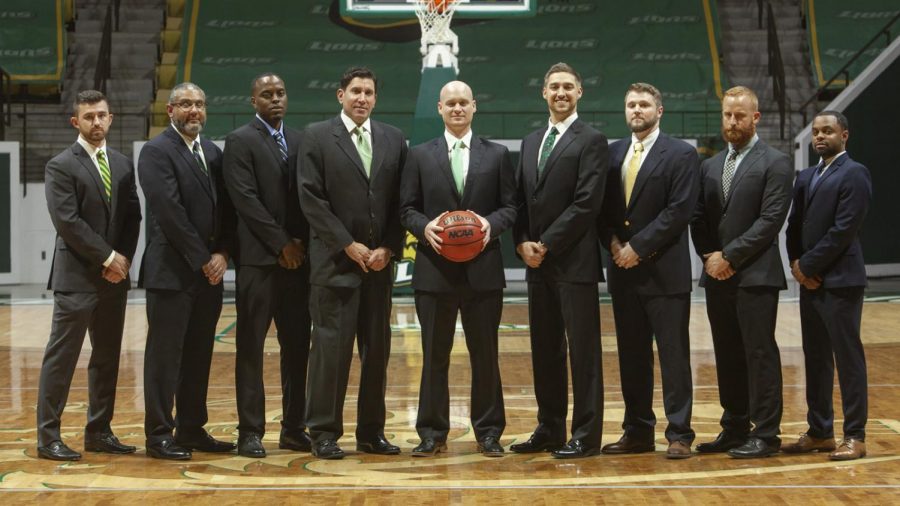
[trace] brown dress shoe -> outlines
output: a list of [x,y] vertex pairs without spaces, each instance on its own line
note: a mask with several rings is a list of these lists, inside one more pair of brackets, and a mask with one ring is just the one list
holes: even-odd
[[690,445],[682,441],[671,441],[666,452],[666,459],[685,459],[691,457],[691,452]]
[[617,442],[608,444],[602,447],[601,451],[605,454],[626,454],[652,452],[656,450],[653,438],[640,438],[634,437],[628,434],[624,434]]
[[864,441],[854,438],[846,438],[836,450],[830,453],[829,458],[832,460],[841,461],[858,459],[866,456],[866,446]]
[[795,454],[817,452],[830,452],[835,450],[836,446],[834,438],[825,438],[821,439],[810,436],[806,433],[802,433],[796,443],[783,444],[781,450],[785,453]]

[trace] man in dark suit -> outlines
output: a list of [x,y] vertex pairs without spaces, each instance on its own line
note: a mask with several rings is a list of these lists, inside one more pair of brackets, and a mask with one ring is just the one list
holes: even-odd
[[79,132],[78,141],[48,162],[45,172],[45,192],[49,213],[57,234],[48,288],[54,291],[54,306],[50,336],[41,367],[37,407],[37,451],[40,458],[68,461],[79,460],[81,456],[62,442],[60,432],[61,419],[86,331],[89,331],[92,348],[88,369],[88,408],[84,439],[84,451],[124,454],[135,452],[136,447],[122,444],[112,432],[110,424],[113,416],[127,293],[130,288],[128,273],[138,238],[141,213],[135,185],[133,163],[126,157],[106,146],[105,138],[112,121],[107,99],[100,91],[87,90],[77,93],[70,122]]
[[[794,187],[792,211],[788,220],[786,243],[792,274],[800,284],[800,310],[806,378],[807,417],[809,428],[796,442],[782,447],[785,453],[806,453],[816,451],[829,451],[831,460],[852,460],[866,456],[865,429],[867,418],[867,369],[860,331],[864,290],[867,280],[859,234],[872,198],[871,178],[867,168],[850,158],[845,149],[849,134],[847,118],[838,111],[823,111],[814,118],[812,126],[813,147],[821,157],[820,163],[799,173]],[[844,415],[842,444],[836,449],[834,433],[833,385],[836,362]]]
[[726,452],[734,458],[764,457],[776,453],[780,448],[779,429],[782,413],[782,382],[780,357],[775,337],[778,294],[786,285],[778,244],[778,235],[788,212],[793,171],[788,157],[758,139],[755,129],[760,117],[757,96],[748,88],[739,86],[726,91],[722,103],[723,136],[729,148],[701,163],[700,194],[691,224],[691,232],[696,251],[704,259],[704,271],[699,284],[705,288],[708,316],[713,338],[720,399],[724,412],[720,422],[723,430],[713,442],[697,444],[696,450],[702,453]]
[[[514,224],[516,212],[516,191],[515,174],[506,147],[474,136],[470,127],[477,107],[470,87],[461,81],[453,81],[442,87],[438,108],[446,128],[444,135],[411,149],[403,172],[401,190],[401,222],[418,240],[413,286],[417,313],[422,329],[423,363],[416,428],[422,442],[412,451],[413,456],[430,456],[446,449],[446,440],[450,428],[448,372],[458,312],[461,316],[472,371],[471,400],[471,419],[479,451],[486,456],[501,456],[504,450],[499,441],[505,426],[505,414],[498,360],[498,331],[502,309],[502,292],[505,282],[499,236]],[[480,218],[485,235],[482,252],[475,258],[463,263],[452,262],[441,256],[440,220],[448,211],[469,209]]]
[[238,216],[236,367],[236,391],[239,421],[238,454],[248,457],[263,457],[267,454],[261,440],[265,432],[265,393],[263,381],[263,360],[265,339],[274,317],[281,351],[282,405],[283,411],[279,448],[310,452],[310,439],[304,428],[306,378],[310,336],[308,267],[305,261],[305,246],[308,242],[309,230],[299,205],[296,174],[296,162],[300,133],[285,126],[283,120],[287,108],[288,98],[283,80],[275,74],[263,74],[253,80],[250,101],[257,114],[253,120],[227,136],[223,164],[225,182]]
[[325,459],[341,459],[345,454],[336,441],[343,435],[343,410],[355,336],[361,361],[356,438],[358,451],[387,455],[399,453],[400,449],[384,438],[386,373],[390,349],[390,326],[392,275],[391,258],[401,250],[404,234],[399,217],[399,178],[407,153],[406,143],[400,130],[369,118],[376,102],[377,80],[369,68],[353,67],[342,76],[337,94],[342,110],[338,117],[310,125],[301,137],[299,159],[300,203],[311,227],[310,250],[310,311],[313,324],[307,388],[306,423],[313,441],[312,455]]
[[[599,453],[603,418],[603,389],[601,355],[598,282],[603,279],[595,221],[602,205],[608,162],[606,137],[578,119],[576,107],[583,92],[580,76],[570,65],[559,63],[552,66],[545,75],[542,94],[548,105],[550,115],[548,127],[537,130],[523,139],[517,177],[521,206],[514,231],[518,253],[527,265],[526,279],[528,284],[529,314],[535,393],[538,405],[538,426],[528,441],[510,446],[512,451],[522,453],[549,451],[557,458],[576,458]],[[566,443],[566,424],[568,391],[567,344],[571,362],[574,401],[571,439]]]
[[[222,179],[222,156],[219,147],[199,135],[206,121],[205,93],[193,83],[181,83],[173,88],[166,108],[172,125],[144,146],[139,156],[138,173],[149,211],[147,243],[141,268],[141,283],[147,294],[148,332],[144,362],[145,428],[148,456],[176,460],[190,459],[192,450],[211,452],[231,452],[234,444],[215,440],[203,427],[208,421],[206,399],[213,345],[223,297],[222,281],[233,246],[234,213]],[[178,416],[172,417],[173,402]]]
[[688,458],[695,433],[691,427],[692,393],[689,334],[690,292],[692,288],[691,263],[687,229],[697,200],[699,165],[696,150],[685,142],[671,138],[660,131],[659,121],[663,113],[661,93],[648,83],[635,83],[628,87],[625,98],[626,121],[633,134],[630,138],[617,141],[610,146],[610,163],[599,233],[604,244],[612,254],[607,271],[616,327],[621,383],[625,407],[623,424],[624,434],[617,442],[604,446],[602,452],[610,454],[637,453],[655,451],[654,430],[656,419],[652,408],[654,377],[653,341],[655,336],[659,355],[665,413],[669,423],[664,434],[669,443],[666,458]]

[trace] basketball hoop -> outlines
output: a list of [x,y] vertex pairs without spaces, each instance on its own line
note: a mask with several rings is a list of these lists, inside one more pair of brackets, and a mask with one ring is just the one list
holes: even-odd
[[422,34],[420,48],[420,52],[423,57],[423,72],[425,68],[453,67],[458,75],[459,70],[457,57],[458,51],[458,37],[450,28],[452,17],[460,0],[414,0],[416,14],[419,20]]

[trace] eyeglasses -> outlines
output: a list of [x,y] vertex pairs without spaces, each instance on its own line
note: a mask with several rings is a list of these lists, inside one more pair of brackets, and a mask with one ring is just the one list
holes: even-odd
[[206,107],[206,103],[201,100],[196,101],[184,100],[179,102],[170,104],[177,107],[184,111],[190,111],[194,106],[199,110],[204,110]]

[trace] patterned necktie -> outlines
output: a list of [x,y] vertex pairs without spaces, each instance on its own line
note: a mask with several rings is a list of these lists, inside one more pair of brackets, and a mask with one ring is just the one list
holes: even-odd
[[731,185],[736,169],[736,158],[739,153],[735,150],[730,150],[723,169],[722,180],[722,187],[724,196],[727,200],[729,194]]
[[465,147],[464,141],[458,140],[454,145],[451,154],[451,167],[453,176],[459,195],[462,196],[464,185],[464,167],[463,150]]
[[288,158],[288,152],[284,137],[280,131],[276,131],[273,135],[279,150],[282,161],[286,162]]
[[365,129],[359,126],[354,129],[354,132],[357,138],[356,147],[363,163],[367,177],[369,177],[370,173],[372,158],[372,150],[368,140],[365,135]]
[[559,133],[555,126],[551,128],[542,146],[538,164],[538,177],[542,174],[550,154],[554,146],[556,137]]
[[825,165],[824,161],[819,164],[815,170],[814,174],[813,174],[810,186],[810,190],[814,190],[818,183],[823,173],[824,173]]
[[109,166],[103,151],[102,150],[98,150],[96,155],[98,163],[100,176],[104,187],[107,200],[111,202],[111,174]]
[[634,152],[626,170],[624,190],[626,206],[629,204],[636,179],[641,163],[642,153],[644,149],[642,142],[636,142],[634,145]]
[[193,146],[193,154],[196,162],[203,172],[208,175],[208,171],[201,154],[199,141],[194,141]]

